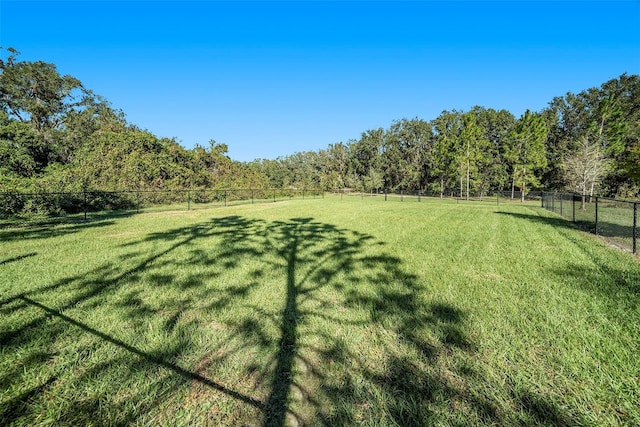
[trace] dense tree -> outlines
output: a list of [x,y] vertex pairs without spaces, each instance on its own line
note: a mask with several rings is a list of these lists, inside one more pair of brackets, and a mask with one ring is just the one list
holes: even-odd
[[508,182],[509,172],[507,168],[507,163],[505,159],[505,151],[509,134],[515,123],[515,118],[510,112],[503,110],[486,109],[482,107],[476,106],[471,110],[475,113],[477,120],[477,124],[481,128],[485,138],[488,142],[483,151],[483,161],[478,164],[478,179],[477,188],[481,194],[485,193],[490,189],[501,190],[505,188]]
[[[624,173],[629,163],[627,156],[633,152],[628,148],[634,144],[634,123],[640,120],[640,76],[623,74],[618,78],[607,81],[599,87],[587,89],[577,94],[569,93],[562,97],[555,97],[543,113],[546,118],[550,130],[547,146],[548,165],[543,176],[543,184],[548,188],[562,189],[568,185],[569,178],[566,174],[566,157],[574,158],[584,155],[584,143],[599,145],[597,157],[611,166],[602,181],[605,192],[614,195],[622,187],[629,183],[629,176]],[[596,182],[592,182],[588,187],[591,196],[595,190]]]
[[0,176],[11,177],[32,177],[38,172],[43,170],[47,163],[45,158],[42,154],[44,142],[40,136],[28,125],[15,120],[10,120],[6,112],[0,111]]
[[395,174],[395,178],[390,187],[410,190],[423,189],[426,183],[428,168],[427,160],[430,154],[433,136],[431,125],[427,122],[417,118],[409,120],[403,119],[393,123],[386,136],[386,146],[393,154],[387,157],[387,165]]
[[328,171],[334,177],[334,181],[338,186],[343,187],[346,185],[357,186],[357,182],[348,179],[350,167],[350,159],[349,146],[341,142],[330,144],[326,152],[326,156],[324,157],[325,165],[324,169]]
[[349,146],[349,150],[351,157],[352,174],[362,177],[365,190],[369,191],[380,190],[384,185],[384,177],[381,153],[382,155],[384,144],[385,132],[383,127],[363,132],[360,139],[352,142]]
[[455,111],[443,111],[432,123],[434,138],[434,143],[430,158],[431,173],[436,182],[436,187],[442,197],[447,189],[452,188],[457,177],[454,158],[455,154],[454,147],[456,142],[459,138],[462,127],[462,115]]
[[624,165],[626,174],[634,180],[638,184],[640,184],[640,144],[636,144],[630,147],[627,155],[626,162]]
[[169,166],[161,164],[158,154],[162,149],[162,145],[159,140],[149,133],[132,129],[128,129],[120,132],[103,132],[92,139],[92,143],[84,146],[69,167],[73,171],[75,179],[70,184],[77,188],[96,188],[105,190],[132,189],[147,189],[167,178],[166,173]]
[[471,111],[463,115],[463,123],[456,151],[456,161],[460,178],[460,192],[462,197],[463,191],[463,181],[466,188],[465,196],[467,200],[469,199],[472,180],[477,179],[479,165],[491,162],[487,155],[487,150],[489,143],[477,121],[477,112]]
[[29,125],[42,140],[37,153],[39,164],[68,160],[71,152],[79,148],[79,142],[95,130],[100,116],[104,115],[108,120],[118,118],[105,101],[85,88],[79,80],[69,75],[62,76],[58,73],[55,65],[41,61],[29,62],[16,60],[17,52],[11,48],[7,60],[0,61],[0,107],[10,118]]
[[548,131],[546,124],[541,114],[531,113],[528,109],[516,123],[509,136],[509,143],[506,154],[506,158],[511,162],[513,174],[512,177],[512,190],[515,186],[519,186],[521,191],[521,201],[524,201],[525,193],[528,186],[539,186],[538,171],[545,167],[547,161],[545,155],[545,142],[547,137]]
[[594,189],[601,181],[610,168],[611,162],[607,159],[602,146],[589,140],[589,136],[584,136],[582,139],[580,150],[573,154],[566,156],[563,166],[568,184],[569,189],[581,195],[581,208],[585,210],[585,199],[587,195],[592,196]]
[[562,189],[566,187],[565,173],[562,166],[564,157],[578,150],[580,137],[585,134],[585,118],[584,107],[581,101],[575,94],[568,93],[564,96],[553,98],[543,113],[549,131],[546,146],[547,166],[543,173],[542,182],[545,187],[551,189]]
[[368,175],[371,169],[380,170],[380,156],[383,148],[385,132],[383,127],[363,132],[360,139],[351,143],[349,148],[352,156],[354,169],[356,173],[362,176]]

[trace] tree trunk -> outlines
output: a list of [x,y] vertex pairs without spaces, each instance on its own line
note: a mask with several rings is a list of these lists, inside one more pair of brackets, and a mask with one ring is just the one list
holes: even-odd
[[526,183],[526,166],[523,166],[523,176],[522,180],[521,197],[521,203],[524,203],[525,193],[526,187],[525,189]]
[[470,184],[469,185],[470,177],[470,162],[471,161],[467,160],[466,180],[466,200],[469,200]]

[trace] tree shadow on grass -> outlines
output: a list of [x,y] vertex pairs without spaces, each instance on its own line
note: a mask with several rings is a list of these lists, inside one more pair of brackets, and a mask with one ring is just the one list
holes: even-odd
[[26,254],[16,256],[0,261],[0,266],[14,262],[19,261],[23,259],[29,258],[37,255],[37,253],[35,252],[31,252]]
[[552,272],[556,275],[560,276],[564,281],[589,292],[597,294],[601,300],[609,301],[612,306],[629,308],[630,313],[636,313],[640,304],[640,264],[632,262],[623,262],[614,264],[602,258],[604,254],[600,248],[590,244],[586,241],[566,232],[562,232],[565,238],[573,243],[590,262],[591,266],[575,263],[570,263],[562,268]]
[[508,216],[519,219],[535,222],[560,228],[565,228],[576,229],[576,226],[570,221],[562,217],[537,215],[535,214],[525,214],[516,212],[498,211],[496,213],[500,215]]
[[517,397],[523,412],[528,415],[528,420],[527,424],[534,425],[549,425],[561,427],[566,427],[578,425],[585,425],[584,421],[571,416],[566,413],[554,402],[530,391],[519,392]]
[[637,265],[630,263],[622,269],[611,268],[610,263],[603,261],[600,250],[583,239],[579,239],[576,235],[568,230],[575,230],[579,228],[566,219],[526,214],[506,212],[498,212],[498,213],[529,221],[550,225],[556,228],[563,237],[574,244],[576,248],[592,262],[593,267],[589,268],[576,264],[571,264],[553,273],[573,278],[575,283],[585,289],[598,292],[603,296],[614,298],[618,300],[627,300],[630,296],[634,301],[640,294],[640,278]]
[[[578,229],[607,238],[608,241],[616,243],[620,248],[628,251],[632,251],[632,244],[633,228],[632,223],[628,224],[621,224],[607,221],[602,218],[598,219],[597,232],[596,229],[595,218],[590,221],[577,218],[575,222],[562,217],[554,217],[530,214],[525,214],[512,212],[498,211],[497,214],[506,215],[516,218],[532,221],[549,225],[560,228]],[[632,213],[628,221],[632,222]]]
[[[42,416],[47,395],[54,389],[62,389],[59,393],[68,392],[62,387],[56,387],[63,377],[80,387],[84,387],[77,372],[60,374],[61,366],[73,362],[83,366],[83,359],[99,348],[109,345],[125,355],[117,365],[116,377],[129,365],[142,361],[143,372],[155,367],[168,371],[175,381],[168,381],[166,387],[176,387],[175,377],[179,384],[191,381],[200,382],[233,398],[260,409],[262,404],[249,396],[245,396],[195,372],[183,368],[173,361],[191,348],[190,340],[182,330],[168,331],[166,338],[155,343],[149,348],[140,348],[102,330],[105,325],[101,322],[94,327],[77,315],[72,317],[64,313],[100,311],[111,308],[116,310],[118,325],[126,328],[145,316],[158,316],[160,309],[144,311],[131,298],[132,293],[127,290],[143,275],[166,263],[171,253],[199,236],[199,229],[193,229],[168,246],[145,257],[139,257],[132,267],[124,268],[113,262],[109,262],[93,270],[8,297],[0,302],[0,310],[4,316],[0,336],[0,343],[4,354],[22,369],[0,372],[3,384],[9,397],[0,404],[0,418],[17,422],[22,417]],[[97,422],[105,425],[127,423],[158,403],[142,393],[133,393],[144,404],[132,406],[124,403],[105,405],[106,396],[102,395],[95,399],[83,399],[84,403],[76,401],[77,395],[61,406],[55,418],[61,423],[82,424]],[[86,363],[93,376],[99,376],[101,369],[114,363],[110,356],[105,361]],[[48,380],[34,387],[24,378],[34,371]],[[65,360],[63,353],[73,353],[72,348],[77,348],[78,355],[68,355]],[[37,357],[43,346],[48,349],[43,357]],[[181,301],[183,305],[193,301],[188,298]],[[118,384],[113,382],[105,385],[112,388]],[[195,296],[205,296],[207,292],[201,292]]]
[[115,220],[97,219],[99,220],[76,221],[63,223],[30,225],[8,228],[0,228],[0,240],[5,242],[19,240],[32,240],[53,238],[79,232],[86,229],[106,227],[115,224]]
[[[5,298],[0,305],[5,316],[0,340],[4,356],[22,369],[0,370],[9,398],[0,405],[0,417],[16,423],[29,423],[48,411],[61,424],[91,423],[116,425],[132,423],[284,426],[311,424],[337,425],[370,424],[404,425],[455,424],[461,420],[489,424],[504,423],[514,419],[503,412],[497,399],[474,391],[469,382],[482,382],[482,375],[472,368],[476,345],[467,333],[466,313],[453,304],[436,299],[415,275],[406,271],[401,259],[385,251],[385,244],[370,235],[305,218],[273,221],[230,216],[150,235],[122,247],[129,253],[107,261],[99,268]],[[545,420],[560,419],[559,412],[552,412]],[[52,408],[52,401],[63,402]]]

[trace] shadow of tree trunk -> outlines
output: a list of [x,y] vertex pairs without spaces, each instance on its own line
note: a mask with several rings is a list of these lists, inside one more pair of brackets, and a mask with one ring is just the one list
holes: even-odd
[[287,270],[286,299],[280,330],[281,336],[276,357],[276,365],[272,382],[271,391],[266,403],[264,426],[284,426],[287,413],[289,392],[292,382],[292,368],[296,353],[298,305],[298,290],[296,282],[296,262],[299,238],[294,229],[286,232],[290,240],[283,255],[286,260]]

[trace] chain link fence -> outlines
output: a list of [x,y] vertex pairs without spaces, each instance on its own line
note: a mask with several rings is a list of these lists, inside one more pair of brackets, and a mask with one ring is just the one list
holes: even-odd
[[604,237],[615,246],[631,252],[637,255],[638,225],[638,211],[640,202],[601,197],[595,197],[591,198],[569,193],[551,193],[543,192],[542,197],[542,207],[572,221],[585,230]]
[[313,189],[181,189],[179,190],[142,190],[57,192],[38,192],[32,193],[0,192],[0,219],[5,221],[68,217],[73,215],[86,219],[90,214],[105,213],[114,214],[145,210],[154,210],[199,209],[243,203],[273,202],[298,198],[323,198],[324,192]]
[[[91,215],[113,215],[152,210],[202,209],[236,204],[274,202],[285,200],[325,197],[325,191],[314,189],[182,189],[174,190],[79,191],[75,192],[40,192],[30,193],[0,192],[0,223],[10,224],[15,221],[63,218],[71,216],[86,219]],[[575,223],[584,229],[607,238],[612,244],[636,254],[638,236],[637,213],[640,203],[609,198],[597,197],[591,199],[568,193],[529,192],[525,194],[524,201],[541,201],[543,207]],[[348,189],[340,189],[327,193],[339,198],[377,198],[384,201],[423,202],[430,198],[445,198],[460,203],[471,201],[500,204],[505,203],[519,203],[522,199],[521,192],[501,191],[490,191],[468,197],[454,191],[441,192],[406,191],[392,192],[384,190],[373,192],[365,192]]]
[[[426,199],[447,199],[458,203],[470,201],[471,202],[483,202],[495,204],[514,202],[519,203],[523,200],[521,191],[489,191],[481,193],[470,194],[468,197],[466,194],[461,195],[459,191],[450,191],[438,192],[432,191],[410,190],[393,191],[383,190],[365,192],[347,188],[334,190],[328,193],[334,196],[343,198],[347,197],[364,199],[365,198],[376,198],[387,201],[414,201],[421,202]],[[543,192],[535,191],[525,193],[524,198],[525,201],[540,201]]]

